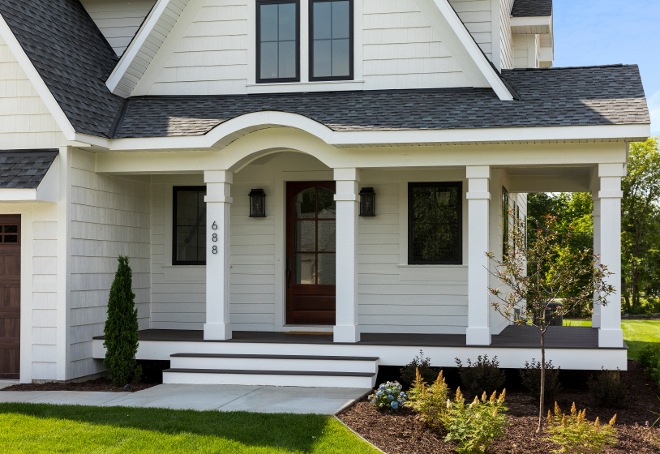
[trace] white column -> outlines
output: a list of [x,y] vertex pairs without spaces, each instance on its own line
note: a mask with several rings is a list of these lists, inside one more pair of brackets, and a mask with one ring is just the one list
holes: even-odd
[[490,309],[488,291],[489,277],[488,268],[489,264],[486,254],[489,250],[489,213],[490,193],[489,189],[490,171],[490,166],[466,166],[466,176],[468,180],[468,191],[467,195],[468,203],[468,325],[466,333],[466,345],[490,345],[491,341],[489,315]]
[[[600,237],[601,233],[601,222],[600,199],[598,196],[598,191],[592,191],[593,209],[593,254],[600,257],[601,251]],[[598,304],[593,304],[592,328],[601,328],[601,312],[602,306]]]
[[359,169],[351,168],[347,169],[334,169],[334,177],[336,184],[336,193],[335,197],[337,214],[336,215],[336,324],[334,328],[334,342],[357,343],[360,339],[360,335],[358,323],[358,283],[357,260],[358,215],[359,201]]
[[230,321],[230,209],[232,201],[230,194],[231,185],[233,181],[233,173],[226,171],[204,171],[204,177],[207,188],[206,202],[207,216],[207,232],[206,297],[206,323],[204,327],[204,340],[227,340],[233,336]]
[[607,299],[607,305],[600,308],[601,312],[599,332],[599,347],[623,347],[623,332],[621,328],[621,201],[623,195],[621,188],[621,180],[625,173],[624,164],[601,164],[598,169],[600,181],[600,190],[599,194],[601,215],[600,230],[600,243],[601,261],[612,274],[606,281],[616,289]]

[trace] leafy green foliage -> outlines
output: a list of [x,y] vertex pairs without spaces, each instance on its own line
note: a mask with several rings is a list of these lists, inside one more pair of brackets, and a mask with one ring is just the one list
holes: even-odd
[[496,391],[491,395],[490,400],[484,392],[480,400],[477,396],[472,403],[466,405],[465,400],[459,388],[456,393],[455,401],[447,403],[448,417],[446,441],[453,441],[458,443],[457,452],[462,453],[485,453],[494,440],[505,435],[504,428],[508,425],[505,413],[508,409],[504,404],[506,390],[502,392],[498,399]]
[[[536,398],[540,398],[541,392],[541,362],[532,359],[531,363],[526,361],[524,369],[520,369],[519,371],[523,386],[526,388],[531,396]],[[555,369],[551,361],[545,362],[545,376],[544,399],[545,403],[553,402],[562,388],[561,384],[559,380],[560,368]]]
[[428,384],[434,383],[440,371],[436,368],[432,368],[429,357],[424,357],[422,349],[419,354],[412,361],[402,368],[400,370],[401,378],[404,383],[411,386],[415,381],[418,373],[421,374],[421,378]]
[[574,403],[570,414],[563,414],[556,403],[554,416],[548,410],[548,432],[553,436],[549,438],[561,448],[552,452],[557,453],[595,453],[600,452],[607,446],[615,446],[617,442],[615,437],[616,431],[613,426],[616,420],[616,414],[607,425],[601,425],[598,418],[593,424],[586,420],[586,409],[578,413]]
[[619,369],[615,371],[604,370],[594,378],[593,374],[588,381],[589,390],[595,403],[600,406],[614,408],[622,408],[625,404],[627,393],[627,386],[626,381],[622,378]]
[[368,396],[369,401],[377,407],[386,408],[391,412],[398,412],[404,405],[407,399],[407,395],[402,390],[402,386],[397,382],[391,382],[382,383],[374,392],[374,393]]
[[660,346],[654,345],[649,345],[640,350],[640,362],[644,368],[645,372],[654,382],[660,386]]
[[462,386],[470,396],[476,396],[484,392],[490,393],[501,389],[506,379],[506,375],[504,371],[499,368],[499,362],[496,356],[489,361],[487,354],[483,356],[479,355],[476,362],[472,363],[470,359],[467,360],[467,366],[463,366],[462,362],[457,357],[455,360],[458,368]]
[[441,370],[436,379],[430,386],[428,386],[418,370],[417,375],[412,387],[409,391],[409,401],[405,404],[420,414],[420,420],[436,430],[442,427],[447,423],[447,407],[448,389]]
[[119,265],[110,292],[107,311],[108,316],[106,321],[104,330],[105,338],[104,345],[106,349],[104,364],[110,371],[110,378],[116,386],[123,386],[128,383],[139,383],[142,373],[141,368],[137,363],[135,357],[138,347],[138,316],[134,301],[135,295],[132,290],[132,271],[129,265],[129,257],[119,256]]

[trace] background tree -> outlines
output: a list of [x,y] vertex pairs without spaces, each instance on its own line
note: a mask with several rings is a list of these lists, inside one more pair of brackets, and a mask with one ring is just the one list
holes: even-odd
[[107,312],[108,316],[104,327],[106,353],[103,365],[109,369],[111,379],[116,386],[123,386],[129,383],[138,383],[141,378],[142,371],[135,358],[138,347],[138,314],[134,302],[135,295],[132,290],[132,271],[129,265],[129,257],[119,256],[119,265],[110,292]]
[[628,173],[622,182],[623,195],[622,206],[622,254],[623,284],[622,289],[625,300],[626,311],[633,313],[642,312],[640,297],[643,287],[658,288],[658,250],[659,211],[658,202],[660,198],[660,155],[657,138],[651,138],[644,142],[631,144],[629,152]]
[[[492,252],[486,254],[496,266],[491,274],[503,284],[505,288],[489,288],[490,293],[496,298],[492,304],[496,311],[511,322],[520,325],[531,325],[539,330],[541,345],[541,373],[539,418],[537,432],[542,432],[545,392],[545,336],[555,317],[563,316],[572,311],[595,304],[606,305],[608,296],[615,289],[604,281],[610,274],[588,247],[577,251],[573,245],[577,243],[575,230],[571,225],[561,232],[559,220],[555,216],[549,215],[542,217],[535,226],[533,239],[526,241],[525,221],[516,219],[511,211],[510,219],[518,224],[518,228],[514,228],[509,231],[509,244],[514,245],[500,260]],[[552,304],[559,300],[563,301],[560,307],[553,310]]]

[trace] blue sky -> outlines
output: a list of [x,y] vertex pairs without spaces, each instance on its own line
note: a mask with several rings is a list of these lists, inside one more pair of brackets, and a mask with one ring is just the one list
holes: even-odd
[[652,118],[652,135],[660,135],[660,0],[553,0],[555,52],[554,67],[614,64],[639,64]]

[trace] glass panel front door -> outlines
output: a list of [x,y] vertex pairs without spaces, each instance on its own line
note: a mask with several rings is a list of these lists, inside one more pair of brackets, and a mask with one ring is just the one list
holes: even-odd
[[287,274],[286,278],[287,292],[287,324],[335,324],[336,240],[336,204],[334,200],[335,182],[292,182],[287,184]]

